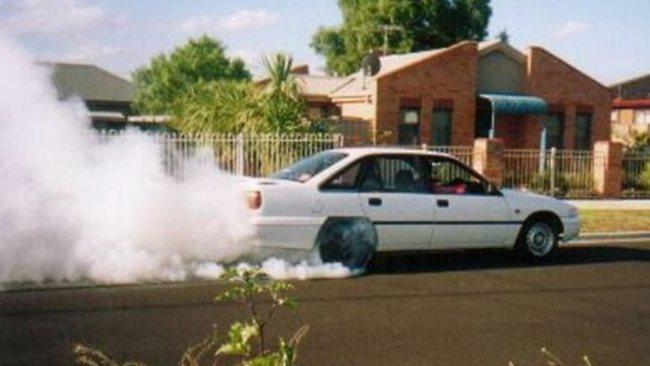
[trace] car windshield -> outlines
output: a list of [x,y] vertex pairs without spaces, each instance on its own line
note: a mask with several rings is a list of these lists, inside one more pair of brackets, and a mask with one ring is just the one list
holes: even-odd
[[294,164],[270,175],[269,178],[283,179],[301,182],[306,182],[314,176],[347,156],[345,153],[331,151],[327,151],[301,160]]

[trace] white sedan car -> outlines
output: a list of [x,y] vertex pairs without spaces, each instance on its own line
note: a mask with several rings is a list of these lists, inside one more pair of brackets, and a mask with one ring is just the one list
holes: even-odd
[[266,256],[288,251],[318,252],[324,262],[340,262],[352,269],[362,269],[375,251],[399,251],[483,248],[513,248],[529,259],[538,260],[551,256],[557,248],[559,240],[569,241],[579,235],[580,223],[576,208],[560,200],[531,193],[497,188],[473,170],[449,155],[412,149],[369,147],[329,150],[302,160],[266,178],[251,180],[248,184],[248,199],[257,233],[259,249]]

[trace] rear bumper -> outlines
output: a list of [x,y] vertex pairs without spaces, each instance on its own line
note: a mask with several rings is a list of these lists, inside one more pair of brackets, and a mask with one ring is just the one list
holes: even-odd
[[574,218],[565,218],[561,219],[564,229],[562,240],[566,242],[578,237],[580,230],[580,220],[578,216]]

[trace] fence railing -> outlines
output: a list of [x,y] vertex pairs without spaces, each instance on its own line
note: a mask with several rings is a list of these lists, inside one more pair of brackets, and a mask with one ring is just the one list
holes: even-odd
[[473,159],[474,155],[474,150],[472,146],[428,146],[427,149],[431,151],[448,154],[463,162],[467,165],[472,166]]
[[[220,169],[234,174],[258,177],[267,175],[300,159],[328,149],[344,147],[344,138],[342,134],[295,134],[289,135],[267,134],[182,134],[148,133],[146,135],[159,145],[164,168],[167,173],[182,178],[188,164],[216,164]],[[604,164],[602,156],[596,155],[591,151],[565,150],[505,149],[503,155],[502,186],[509,188],[518,188],[558,197],[579,198],[595,197],[594,174],[594,166]],[[622,164],[622,179],[623,197],[638,198],[650,198],[650,152],[629,152],[623,153]],[[471,146],[427,146],[426,149],[451,155],[470,166],[477,157],[475,149]],[[113,137],[125,134],[125,132],[108,131],[98,134],[100,140],[109,140]]]
[[[182,177],[188,163],[198,164],[216,164],[219,168],[232,174],[258,177],[267,175],[300,159],[328,149],[343,147],[344,143],[343,135],[338,134],[181,134],[151,133],[147,136],[160,146],[162,162],[167,172],[178,177]],[[109,131],[101,133],[100,138],[105,140],[124,134],[121,132]]]
[[650,152],[632,151],[628,151],[623,154],[622,163],[622,193],[623,197],[632,198],[650,198]]
[[508,149],[503,152],[504,163],[503,182],[503,187],[525,189],[544,194],[561,197],[583,198],[595,196],[593,175],[594,157],[592,151],[564,150],[556,150]]

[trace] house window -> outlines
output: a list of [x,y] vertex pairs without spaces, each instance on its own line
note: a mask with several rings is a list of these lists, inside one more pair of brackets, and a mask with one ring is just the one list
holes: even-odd
[[650,125],[650,110],[636,110],[634,116],[634,123],[638,125]]
[[592,115],[589,113],[578,113],[576,116],[575,148],[575,149],[580,150],[587,150],[591,149],[591,133]]
[[433,112],[432,129],[431,127],[432,135],[432,145],[437,146],[450,146],[451,144],[452,109],[447,108],[436,108]]
[[419,108],[407,107],[400,108],[400,121],[398,127],[398,143],[401,145],[417,145],[419,142],[419,132],[420,112]]
[[546,130],[546,149],[554,148],[558,149],[562,149],[564,145],[564,115],[561,113],[554,113],[546,116],[545,122]]

